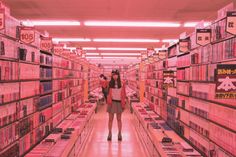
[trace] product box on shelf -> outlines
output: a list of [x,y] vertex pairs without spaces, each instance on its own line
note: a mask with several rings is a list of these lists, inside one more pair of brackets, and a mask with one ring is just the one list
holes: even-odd
[[52,68],[44,67],[40,67],[40,78],[43,79],[51,79],[52,77]]
[[36,137],[34,137],[36,143],[42,140],[45,136],[49,135],[53,128],[53,125],[52,120],[48,120],[48,121],[39,126],[33,130],[34,133],[32,134]]
[[17,62],[6,61],[0,60],[0,81],[5,81],[18,80],[19,72],[19,67]]
[[0,104],[1,104],[17,100],[20,98],[20,94],[19,89],[20,89],[19,87],[19,83],[0,83]]
[[48,108],[43,110],[39,112],[34,113],[34,128],[38,127],[40,125],[46,122],[50,119],[52,118],[52,108],[50,107]]
[[27,64],[21,63],[19,64],[20,68],[20,73],[19,77],[20,75],[20,80],[29,79],[33,79],[31,80],[35,79],[39,79],[39,66],[37,65]]
[[32,96],[39,95],[40,90],[39,89],[39,81],[31,81],[29,82],[20,82],[21,98],[31,97]]
[[15,103],[11,103],[6,105],[0,106],[0,128],[9,124],[17,120],[17,108],[16,106],[20,103],[16,102]]
[[52,66],[52,56],[47,54],[41,53],[40,56],[40,63],[41,65],[45,65]]
[[13,59],[17,59],[18,58],[18,54],[15,52],[18,52],[18,47],[16,47],[20,44],[12,40],[2,37],[0,37],[0,52],[1,50],[0,57],[1,57]]
[[29,116],[20,120],[19,123],[19,136],[22,137],[29,133],[29,132],[33,130],[34,124],[33,115],[32,115],[30,116]]
[[17,50],[18,55],[18,59],[21,61],[31,62],[33,63],[37,63],[38,65],[39,61],[39,50],[35,48],[28,46],[24,45],[20,45],[22,46],[18,47],[18,52]]
[[224,149],[229,152],[233,155],[235,156],[236,154],[236,133],[234,133],[223,128],[212,123],[210,125],[210,135],[209,135],[211,140],[215,143],[220,146]]
[[25,154],[35,143],[34,139],[33,138],[33,132],[30,132],[32,133],[27,134],[23,137],[19,139],[19,146],[20,156]]
[[41,110],[48,107],[52,105],[52,94],[48,95],[46,95],[39,98],[39,102],[37,108],[37,110]]
[[188,82],[177,82],[177,93],[184,94],[185,95],[189,95],[189,91],[190,85]]
[[20,143],[16,142],[14,143],[4,150],[1,152],[0,150],[0,157],[18,157],[19,155],[19,144]]
[[18,119],[24,118],[25,117],[35,112],[36,110],[37,105],[39,100],[39,97],[34,97],[36,98],[32,98],[19,101],[21,102],[17,105],[17,111]]
[[18,128],[19,130],[18,123],[19,122],[14,122],[16,123],[13,123],[7,126],[0,129],[0,144],[1,142],[0,148],[0,152],[5,148],[14,142],[19,138],[19,133]]
[[63,109],[63,101],[60,101],[60,102],[53,104],[52,107],[53,116],[62,111]]
[[40,82],[40,93],[43,94],[50,92],[52,92],[52,81],[47,81],[45,82]]

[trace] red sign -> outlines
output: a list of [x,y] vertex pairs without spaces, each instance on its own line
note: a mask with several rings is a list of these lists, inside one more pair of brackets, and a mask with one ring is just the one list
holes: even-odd
[[4,29],[5,27],[5,10],[4,9],[0,9],[0,30]]
[[204,46],[210,43],[211,41],[211,29],[197,29],[196,32],[196,43],[199,45]]
[[58,45],[54,45],[53,50],[54,54],[58,54],[59,55],[63,53],[64,49],[62,48],[65,47],[61,44],[56,44]]
[[29,44],[35,41],[35,32],[34,27],[30,27],[22,26],[20,28],[20,41],[24,43]]
[[226,32],[230,33],[234,35],[236,35],[236,11],[231,11],[233,12],[227,12],[227,17],[226,28]]
[[52,38],[50,37],[41,37],[40,49],[46,51],[51,51],[53,45],[52,44]]
[[179,39],[179,51],[182,53],[186,53],[190,51],[190,39],[188,38],[186,39]]

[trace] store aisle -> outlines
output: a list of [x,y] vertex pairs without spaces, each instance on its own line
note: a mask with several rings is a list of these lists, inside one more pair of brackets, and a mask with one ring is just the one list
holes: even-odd
[[101,107],[100,106],[98,113],[96,114],[94,128],[84,148],[81,152],[79,156],[80,157],[115,157],[113,156],[120,157],[145,157],[147,156],[137,135],[135,129],[132,124],[131,117],[131,115],[128,109],[124,112],[122,116],[123,124],[123,141],[119,142],[117,139],[118,130],[117,126],[116,119],[114,119],[113,126],[113,132],[112,141],[110,142],[107,141],[107,136],[108,132],[107,128],[108,116],[106,112],[106,108],[105,105]]

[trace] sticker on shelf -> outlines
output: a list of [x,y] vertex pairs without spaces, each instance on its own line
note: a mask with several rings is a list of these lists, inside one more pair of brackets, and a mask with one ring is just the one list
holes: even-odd
[[210,43],[211,41],[211,29],[196,29],[196,43],[199,45],[204,46]]
[[47,51],[51,51],[53,45],[52,44],[52,38],[50,37],[41,37],[40,48],[42,50]]
[[5,27],[5,9],[0,9],[0,30],[4,29]]
[[22,26],[20,28],[20,41],[27,44],[33,43],[35,40],[35,31],[34,27]]
[[230,33],[231,34],[236,35],[236,11],[229,11],[231,12],[227,12],[227,17],[226,28],[226,32]]
[[235,99],[236,97],[236,64],[223,64],[221,65],[217,65],[216,76],[216,92],[215,97],[219,99]]

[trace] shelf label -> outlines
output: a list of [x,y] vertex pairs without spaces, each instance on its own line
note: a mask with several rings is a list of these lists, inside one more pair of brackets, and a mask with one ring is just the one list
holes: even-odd
[[52,42],[52,38],[50,37],[41,37],[40,45],[40,49],[46,51],[51,51],[53,45]]
[[169,87],[174,87],[174,71],[169,71],[171,70],[167,71],[163,71],[163,76],[164,80],[163,84],[163,88],[166,89]]
[[29,44],[35,41],[35,31],[34,27],[22,26],[18,29],[20,29],[20,41],[24,43]]
[[211,29],[196,29],[196,44],[203,46],[207,45],[207,44],[211,43]]
[[60,54],[62,54],[64,50],[63,47],[64,47],[63,44],[56,44],[53,46],[53,50],[54,54],[62,55]]
[[4,29],[5,27],[5,9],[0,9],[0,30]]
[[227,17],[226,28],[226,32],[230,33],[231,34],[236,35],[236,11],[230,11],[232,12],[227,12]]
[[217,65],[216,74],[216,92],[215,97],[218,99],[236,99],[236,64],[219,64],[221,65]]
[[167,56],[167,50],[159,50],[158,53],[158,58],[161,59],[165,59]]
[[186,53],[190,51],[190,39],[188,38],[186,39],[179,39],[179,51],[182,53]]

